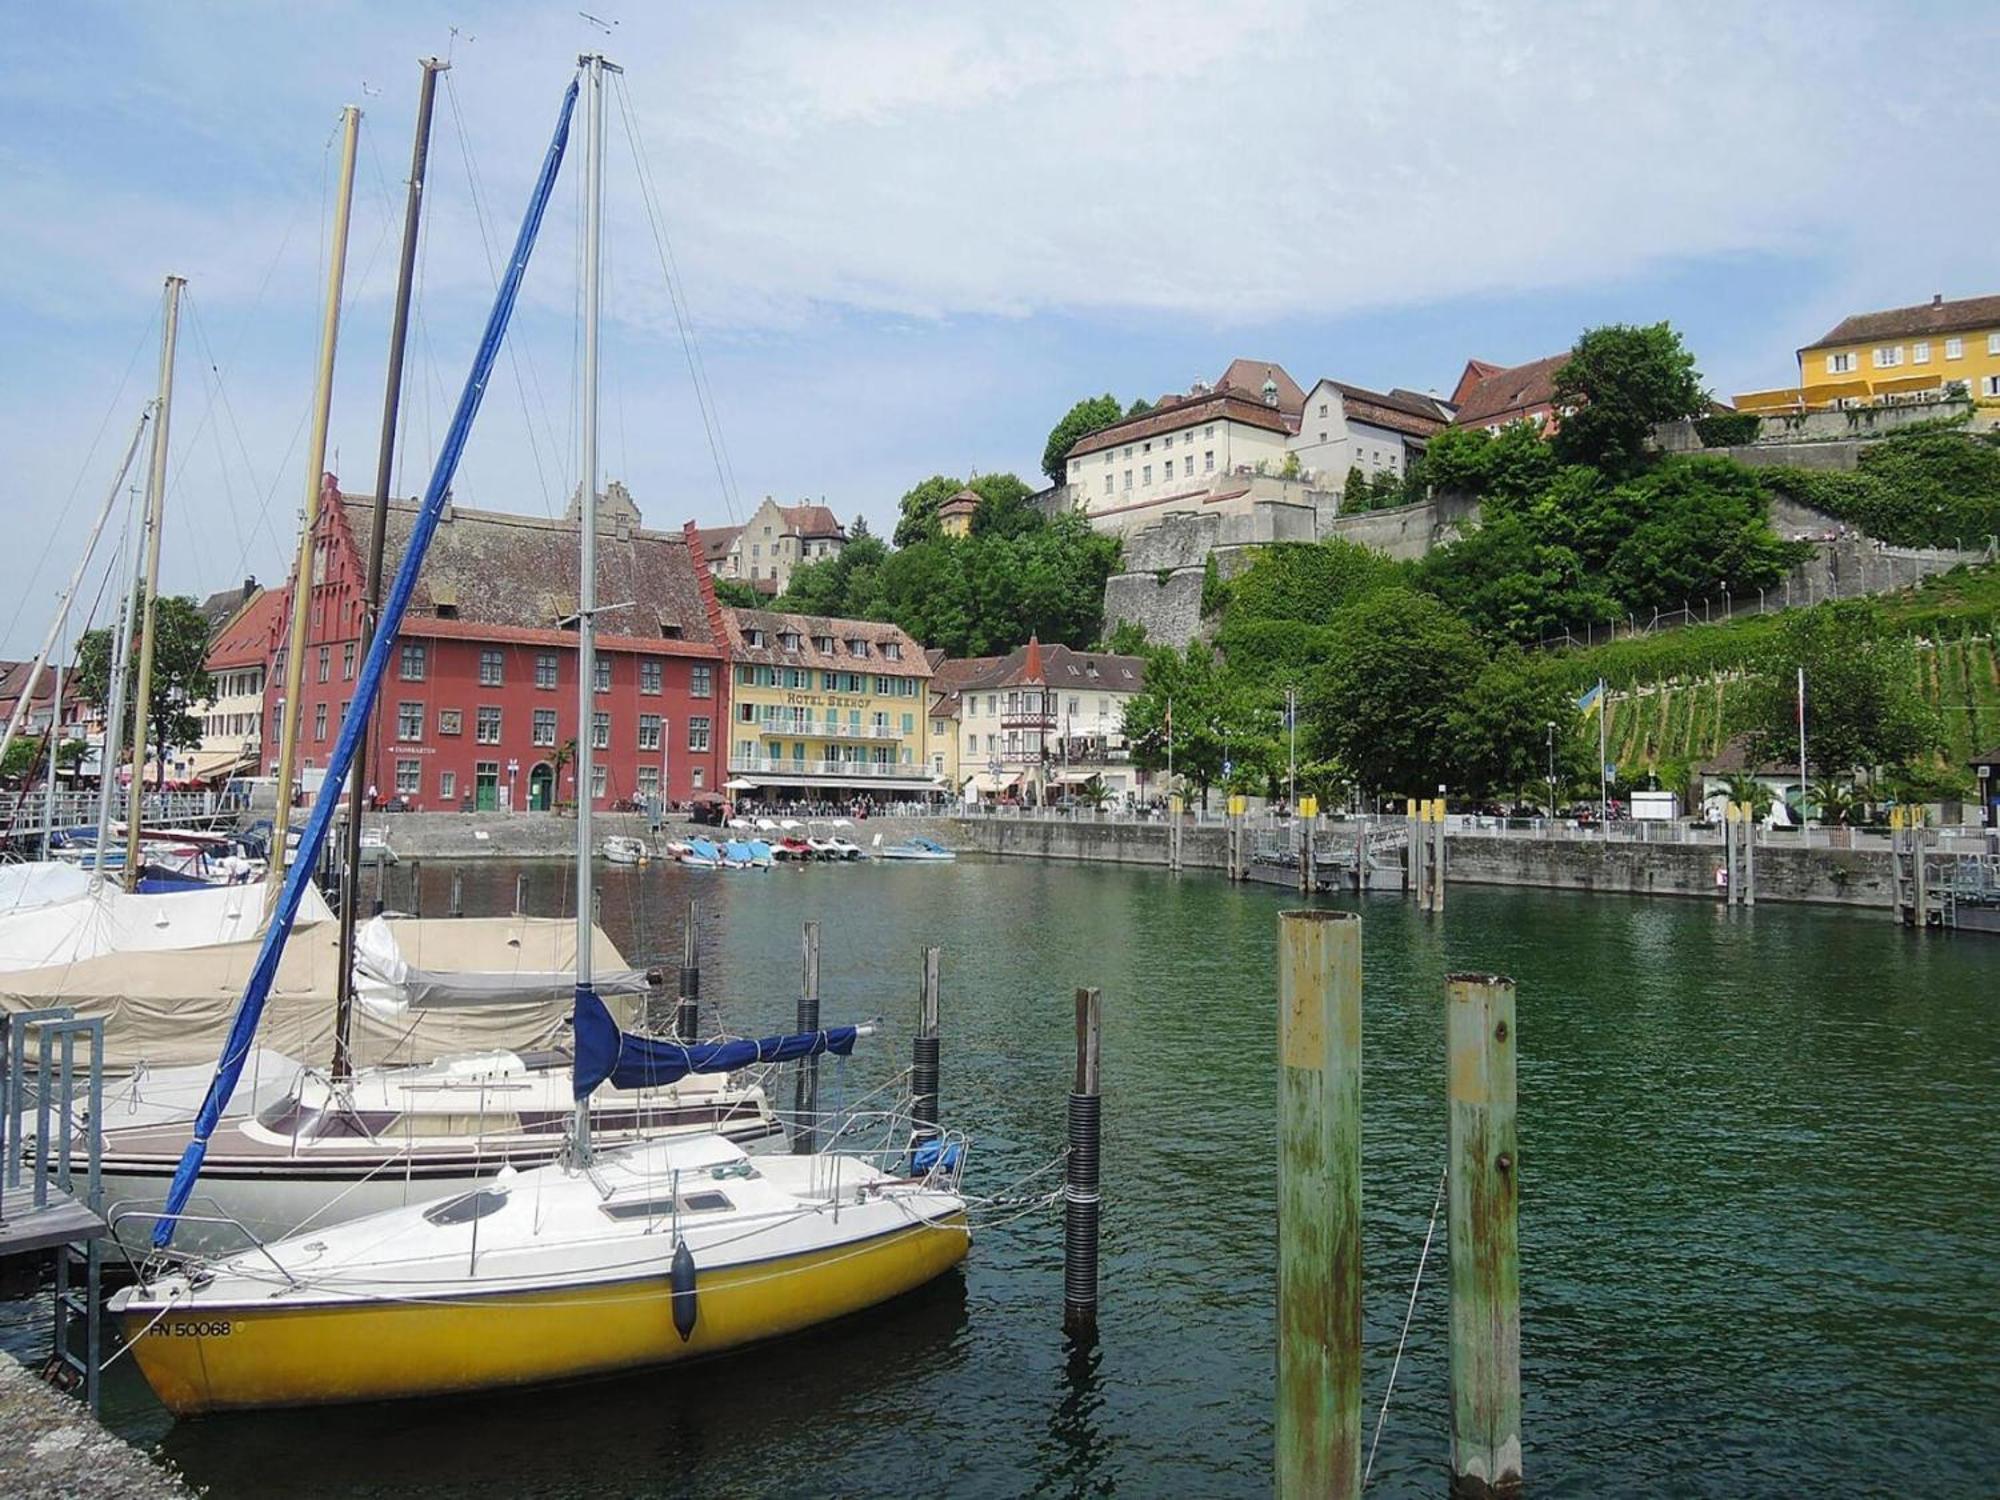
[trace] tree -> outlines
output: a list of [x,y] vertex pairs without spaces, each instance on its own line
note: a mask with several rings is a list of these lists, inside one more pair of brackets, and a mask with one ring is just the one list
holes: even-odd
[[1105,640],[1103,649],[1111,654],[1130,655],[1140,655],[1146,650],[1146,629],[1142,622],[1121,619]]
[[1268,766],[1271,740],[1268,714],[1239,680],[1230,675],[1210,645],[1196,639],[1181,652],[1164,646],[1149,652],[1144,691],[1128,701],[1122,727],[1132,745],[1135,764],[1150,771],[1166,770],[1171,752],[1172,772],[1205,798],[1208,789],[1223,779],[1225,762],[1234,769]]
[[849,543],[874,539],[874,534],[864,514],[857,514],[848,531],[848,537]]
[[1145,397],[1138,397],[1133,400],[1127,408],[1124,415],[1128,418],[1148,413],[1154,409],[1153,403]]
[[713,582],[718,602],[725,606],[740,608],[765,608],[766,601],[747,580],[722,577],[715,577]]
[[1029,503],[1034,492],[1012,472],[976,476],[968,486],[982,497],[971,519],[970,534],[977,536],[1017,536],[1040,528],[1045,521],[1041,511]]
[[1339,612],[1330,630],[1326,662],[1309,688],[1303,708],[1315,754],[1340,760],[1363,786],[1378,792],[1428,794],[1450,767],[1450,718],[1485,663],[1485,654],[1470,628],[1439,601],[1409,590],[1391,589],[1370,594]]
[[1093,773],[1088,779],[1076,787],[1075,795],[1078,800],[1095,811],[1100,811],[1113,797],[1112,791],[1106,784],[1101,774]]
[[[156,600],[154,666],[148,717],[150,744],[157,765],[156,784],[163,784],[169,750],[176,747],[195,748],[201,743],[201,721],[193,709],[212,695],[213,684],[204,664],[208,646],[209,627],[192,598],[164,595]],[[109,705],[113,644],[109,627],[88,631],[79,643],[74,685],[78,696],[102,710]],[[131,745],[136,709],[139,649],[135,646],[128,668],[122,743]]]
[[794,568],[784,593],[772,605],[795,613],[866,619],[876,594],[875,575],[890,553],[886,545],[871,533],[851,538],[836,555]]
[[1068,453],[1081,439],[1121,419],[1123,413],[1116,397],[1107,393],[1101,396],[1079,400],[1051,430],[1045,445],[1041,468],[1052,484],[1064,483]]
[[1553,379],[1553,399],[1562,417],[1553,441],[1556,455],[1562,462],[1588,464],[1613,475],[1633,472],[1643,464],[1646,440],[1657,423],[1701,415],[1707,404],[1694,357],[1669,323],[1646,326],[1610,325],[1585,331]]
[[1543,786],[1549,760],[1549,724],[1556,724],[1557,774],[1567,782],[1586,774],[1589,768],[1581,738],[1573,731],[1577,718],[1571,694],[1557,675],[1558,667],[1546,659],[1532,658],[1518,648],[1509,647],[1496,654],[1477,674],[1447,717],[1453,780],[1475,795],[1514,793],[1531,786]]
[[1253,620],[1293,620],[1316,624],[1327,624],[1341,607],[1366,593],[1395,583],[1403,576],[1401,566],[1375,550],[1336,537],[1316,543],[1281,542],[1258,548],[1249,566],[1227,583],[1229,619],[1237,624]]
[[1942,722],[1919,691],[1916,653],[1910,640],[1885,636],[1879,607],[1867,600],[1849,602],[1781,615],[1776,636],[1746,694],[1745,723],[1751,734],[1751,753],[1758,759],[1790,763],[1798,749],[1798,670],[1803,667],[1806,679],[1806,731],[1811,765],[1825,778],[1880,767],[1899,769],[1935,752],[1942,740]]
[[899,519],[893,535],[894,547],[904,548],[937,535],[937,509],[965,486],[958,478],[937,474],[916,484],[902,496],[899,502]]

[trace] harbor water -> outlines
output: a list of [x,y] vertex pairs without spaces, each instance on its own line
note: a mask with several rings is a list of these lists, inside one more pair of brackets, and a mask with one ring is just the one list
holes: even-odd
[[[601,920],[634,960],[676,961],[685,899],[702,900],[703,1019],[748,1034],[790,1027],[803,920],[821,921],[823,1014],[829,1023],[885,1017],[887,1033],[821,1075],[823,1102],[852,1098],[906,1066],[924,943],[943,944],[943,1115],[975,1136],[968,1189],[1002,1195],[1061,1148],[1077,984],[1104,991],[1104,1251],[1100,1342],[1072,1351],[1062,1337],[1060,1215],[1044,1211],[979,1235],[961,1275],[846,1323],[703,1367],[496,1398],[171,1422],[126,1360],[106,1380],[104,1419],[217,1496],[315,1496],[1268,1495],[1275,1355],[1274,940],[1285,892],[1149,871],[965,860],[956,864],[695,872],[659,865],[603,872]],[[1455,888],[1441,921],[1387,895],[1364,900],[1367,1419],[1373,1429],[1444,1162],[1443,984],[1454,969],[1508,972],[1519,982],[1523,1407],[1528,1481],[1537,1496],[1953,1495],[1988,1491],[2000,1466],[2000,1159],[1989,1130],[2000,1071],[2000,943],[1910,935],[1874,914]],[[1448,1451],[1442,1223],[1381,1442],[1372,1495],[1442,1496]],[[517,867],[497,861],[458,867],[468,913],[508,910]],[[529,869],[529,910],[562,911],[566,871],[554,862]],[[425,864],[423,911],[443,912],[452,870]],[[34,1330],[10,1306],[4,1342],[28,1354]],[[407,868],[387,874],[391,905],[406,905]]]

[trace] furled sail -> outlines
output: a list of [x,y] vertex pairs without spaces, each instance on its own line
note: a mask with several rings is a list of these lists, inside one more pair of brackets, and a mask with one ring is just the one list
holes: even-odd
[[757,1064],[792,1061],[827,1053],[845,1057],[853,1051],[859,1028],[849,1025],[813,1032],[692,1044],[644,1037],[624,1032],[593,992],[579,988],[575,1002],[573,1085],[576,1099],[582,1100],[605,1081],[620,1089],[662,1087],[693,1073],[725,1073]]
[[574,78],[565,92],[555,130],[482,337],[359,676],[353,702],[360,711],[346,714],[317,798],[303,830],[295,861],[288,869],[280,897],[195,1128],[169,1190],[164,1213],[156,1222],[152,1242],[161,1249],[171,1244],[177,1218],[194,1189],[210,1137],[220,1121],[252,1044],[263,1004],[346,783],[409,602],[508,324],[565,151],[579,85]]

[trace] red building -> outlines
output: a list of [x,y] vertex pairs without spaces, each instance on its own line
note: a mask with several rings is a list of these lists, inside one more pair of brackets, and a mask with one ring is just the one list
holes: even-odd
[[[578,735],[575,610],[578,596],[578,509],[575,501],[562,520],[445,507],[385,674],[370,738],[370,782],[377,796],[421,810],[544,809],[576,799],[572,746]],[[597,683],[593,715],[594,807],[657,793],[677,801],[723,785],[728,728],[726,636],[697,534],[648,531],[624,487],[614,482],[599,500]],[[298,760],[305,773],[326,764],[356,684],[372,500],[342,496],[328,474],[316,533]],[[276,769],[291,585],[274,614],[264,708],[266,773]],[[416,502],[390,502],[385,550],[385,593],[414,525]]]
[[1507,368],[1475,359],[1468,362],[1452,394],[1452,425],[1467,428],[1482,427],[1497,435],[1505,426],[1518,421],[1530,422],[1547,436],[1553,433],[1558,425],[1553,386],[1555,374],[1571,358],[1568,352]]

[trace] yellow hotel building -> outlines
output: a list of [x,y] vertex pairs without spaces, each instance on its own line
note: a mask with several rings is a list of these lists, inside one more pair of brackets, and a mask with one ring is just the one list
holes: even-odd
[[844,800],[864,794],[887,801],[923,797],[944,791],[930,766],[927,751],[930,666],[922,648],[896,625],[730,608],[723,611],[731,658],[729,776],[726,786],[739,801]]
[[1861,314],[1844,319],[1821,338],[1799,350],[1797,387],[1739,394],[1734,402],[1740,411],[1775,414],[1938,399],[1949,386],[1960,385],[1974,402],[1989,409],[2000,407],[2000,295],[1946,301],[1940,295],[1927,304]]

